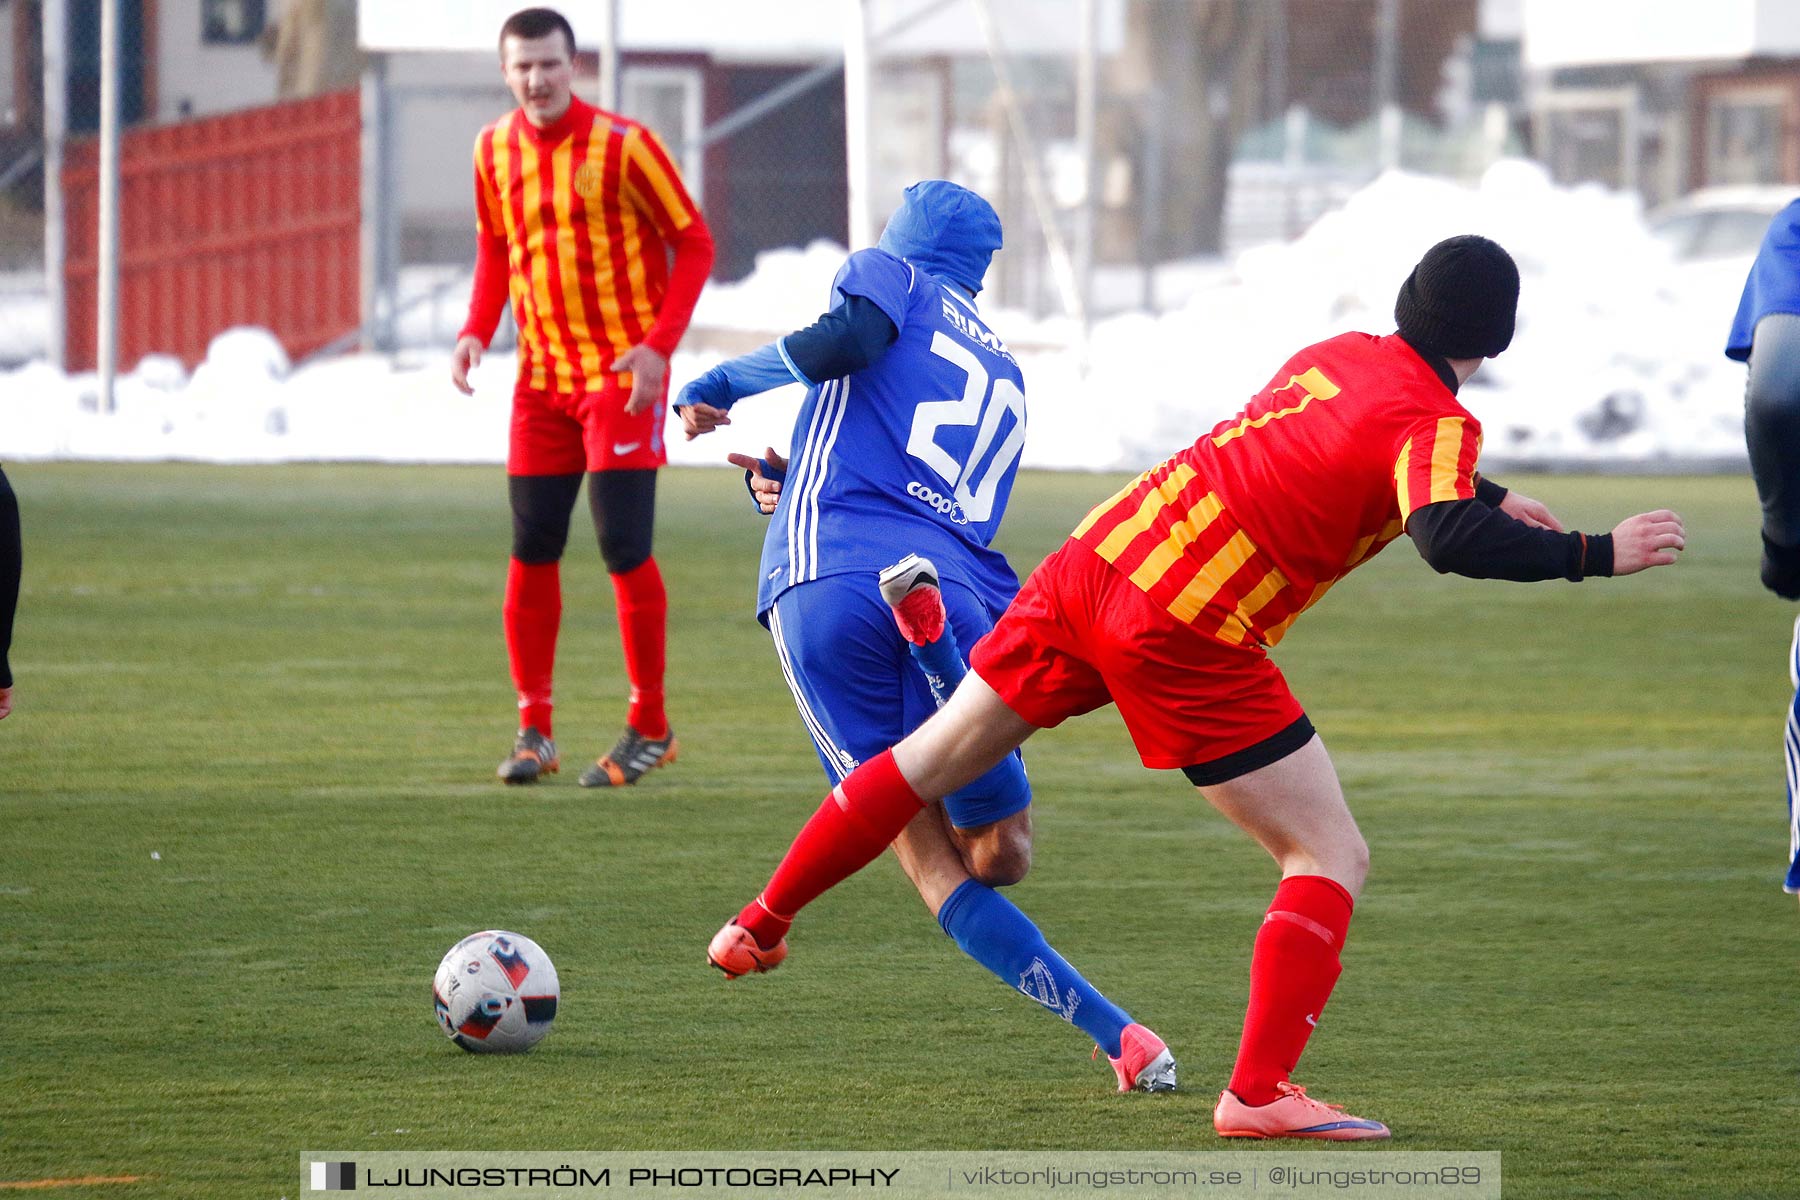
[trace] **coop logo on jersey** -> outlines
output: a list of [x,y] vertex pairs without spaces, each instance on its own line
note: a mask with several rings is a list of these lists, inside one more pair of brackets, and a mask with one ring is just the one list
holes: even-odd
[[340,1190],[356,1190],[356,1164],[352,1162],[310,1162],[310,1190],[315,1191]]
[[954,498],[947,497],[926,485],[914,480],[907,485],[905,494],[920,501],[957,524],[966,525],[970,523],[968,517]]

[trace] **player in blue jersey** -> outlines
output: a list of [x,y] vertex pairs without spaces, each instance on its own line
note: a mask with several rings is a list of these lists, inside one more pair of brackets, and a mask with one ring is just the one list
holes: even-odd
[[[914,557],[899,581],[940,597],[953,645],[970,647],[991,628],[1019,588],[1015,573],[991,544],[1009,497],[1026,430],[1023,382],[1016,360],[983,320],[974,301],[1002,231],[991,205],[971,191],[941,180],[911,186],[875,248],[851,254],[833,282],[831,308],[814,325],[713,369],[683,390],[675,405],[690,439],[727,424],[736,400],[798,380],[809,388],[787,455],[749,461],[754,492],[774,501],[762,558],[757,613],[770,631],[795,700],[832,784],[921,724],[935,708],[931,689],[879,588],[878,575],[898,561],[920,555],[935,569],[926,574]],[[918,814],[894,845],[900,862],[946,933],[992,973],[1090,1034],[1112,1061],[1122,1089],[1166,1090],[1175,1086],[1175,1062],[1162,1040],[1104,997],[1050,947],[1033,923],[991,887],[1018,881],[1029,867],[1031,794],[1016,753],[973,784]],[[708,957],[730,977],[775,968],[786,947],[765,951],[734,925],[715,940]]]
[[[1751,269],[1729,334],[1726,355],[1749,364],[1745,411],[1746,442],[1754,481],[1761,503],[1761,579],[1765,586],[1785,600],[1800,600],[1800,201],[1793,201],[1772,219]],[[1783,754],[1790,839],[1785,891],[1800,894],[1800,622],[1797,618],[1789,655],[1789,675],[1795,690],[1787,711]]]

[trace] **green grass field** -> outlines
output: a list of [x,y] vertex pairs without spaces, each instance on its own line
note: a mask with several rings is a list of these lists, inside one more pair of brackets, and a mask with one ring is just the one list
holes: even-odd
[[[703,963],[707,938],[755,890],[823,791],[822,776],[751,608],[760,529],[734,472],[668,471],[657,548],[672,594],[669,703],[685,746],[681,762],[619,796],[579,790],[569,769],[544,787],[508,791],[492,779],[514,716],[498,618],[508,528],[499,469],[23,465],[9,467],[26,518],[27,572],[14,653],[18,710],[0,726],[0,956],[11,1012],[0,1053],[0,1181],[140,1175],[140,1183],[49,1192],[55,1196],[291,1196],[301,1149],[1216,1148],[1209,1113],[1236,1046],[1250,944],[1275,880],[1271,864],[1174,774],[1143,770],[1110,710],[1033,741],[1039,836],[1035,873],[1011,893],[1075,963],[1177,1049],[1184,1091],[1120,1097],[1083,1039],[964,959],[926,916],[890,857],[827,896],[804,916],[782,972],[728,985]],[[1587,529],[1666,502],[1689,518],[1691,548],[1678,567],[1627,580],[1526,586],[1436,577],[1403,541],[1342,585],[1280,647],[1277,656],[1328,742],[1375,856],[1335,999],[1299,1073],[1319,1094],[1392,1124],[1395,1149],[1502,1150],[1508,1196],[1792,1196],[1800,1111],[1797,905],[1778,888],[1786,847],[1778,753],[1792,610],[1757,587],[1755,501],[1748,479],[1512,479]],[[555,955],[565,1000],[550,1040],[522,1059],[475,1059],[444,1042],[431,1016],[429,976],[453,940],[489,925],[520,929]],[[566,564],[557,733],[571,767],[609,745],[624,704],[610,589],[581,518]],[[1026,474],[1016,490],[1003,549],[1028,568],[1118,479]]]

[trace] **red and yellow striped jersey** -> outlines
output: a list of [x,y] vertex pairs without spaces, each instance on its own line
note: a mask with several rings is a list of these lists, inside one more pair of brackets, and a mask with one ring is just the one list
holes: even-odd
[[536,390],[580,393],[624,351],[645,341],[669,355],[684,329],[688,313],[682,312],[672,335],[656,328],[669,278],[667,246],[691,226],[705,227],[664,147],[646,127],[573,98],[569,112],[553,126],[539,130],[518,109],[481,131],[474,148],[477,225],[484,244],[505,239],[510,298],[519,333],[520,383]]
[[1308,348],[1292,358],[1244,410],[1092,510],[1073,533],[1177,619],[1227,643],[1273,645],[1334,583],[1400,535],[1411,512],[1429,503],[1473,497],[1481,429],[1435,371],[1397,335],[1346,334]]

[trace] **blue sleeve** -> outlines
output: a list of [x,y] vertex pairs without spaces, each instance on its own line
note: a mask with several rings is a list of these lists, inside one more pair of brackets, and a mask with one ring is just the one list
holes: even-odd
[[1794,201],[1776,215],[1771,224],[1749,273],[1726,347],[1727,356],[1742,362],[1748,358],[1756,324],[1770,313],[1800,313],[1800,201]]
[[[820,327],[833,318],[830,313],[809,331],[801,330],[799,346],[816,350],[827,341],[855,344],[870,362],[897,337],[905,322],[917,273],[907,262],[877,248],[851,254],[833,282],[833,309],[840,321],[859,307],[848,304],[851,296],[867,300],[887,322],[863,319],[842,330],[825,330]],[[788,338],[720,364],[684,387],[672,407],[678,409],[698,402],[727,411],[737,399],[797,381],[811,386],[815,381],[847,372],[831,369],[838,364],[835,355],[813,364],[816,375],[789,354]],[[834,336],[823,338],[816,335],[829,332]]]
[[851,255],[834,279],[832,304],[834,308],[850,296],[861,296],[874,303],[898,331],[904,328],[917,273],[907,262],[879,249],[865,249]]
[[672,407],[677,409],[698,403],[728,411],[736,400],[795,382],[811,382],[797,374],[777,343],[772,343],[749,353],[720,363],[683,387]]

